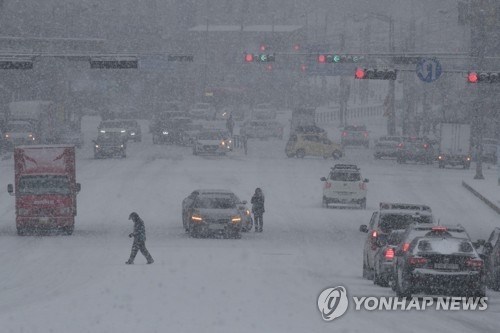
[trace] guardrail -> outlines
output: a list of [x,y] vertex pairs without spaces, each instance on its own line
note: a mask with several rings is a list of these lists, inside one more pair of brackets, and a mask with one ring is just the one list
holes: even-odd
[[500,207],[495,204],[486,198],[468,184],[464,181],[462,181],[462,186],[464,187],[477,197],[495,211],[499,214],[500,214]]
[[[373,106],[348,106],[346,114],[346,120],[370,117],[379,117],[384,115],[386,107],[382,105],[377,105]],[[327,123],[334,122],[339,120],[340,109],[338,105],[324,109],[320,108],[316,110],[316,123],[321,124]]]

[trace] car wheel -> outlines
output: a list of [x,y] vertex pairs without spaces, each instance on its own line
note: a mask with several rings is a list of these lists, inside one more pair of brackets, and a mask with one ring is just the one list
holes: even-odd
[[323,196],[322,201],[322,207],[327,208],[328,208],[328,202],[325,196]]
[[64,227],[63,232],[67,235],[72,235],[74,230],[74,225],[70,225],[72,226],[68,226]]
[[296,156],[298,158],[304,158],[305,156],[305,150],[303,149],[299,149],[298,151],[297,149]]
[[495,291],[500,291],[500,274],[488,274],[488,287]]
[[338,151],[334,151],[332,154],[333,159],[336,160],[341,158],[342,156],[342,152]]
[[368,267],[366,265],[365,260],[363,260],[362,277],[365,279],[369,279],[369,275],[370,275]]
[[25,228],[17,227],[17,233],[19,236],[23,236],[26,235],[26,230]]
[[194,227],[192,223],[190,223],[188,228],[189,232],[189,235],[193,238],[199,238],[200,235],[198,229]]
[[406,280],[401,271],[402,270],[398,270],[398,274],[397,283],[398,283],[396,291],[396,295],[399,297],[403,297],[410,298],[411,296],[411,291],[407,281]]
[[445,166],[444,163],[440,162],[439,162],[438,166],[440,167],[438,168],[443,168],[444,170]]

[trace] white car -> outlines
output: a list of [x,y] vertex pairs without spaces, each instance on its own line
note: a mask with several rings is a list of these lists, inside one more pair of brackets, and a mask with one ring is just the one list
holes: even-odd
[[206,130],[199,133],[196,137],[193,147],[193,155],[204,154],[221,155],[225,155],[228,150],[226,140],[223,135],[221,131],[215,130]]
[[34,144],[38,138],[36,136],[33,127],[30,122],[26,121],[9,121],[6,125],[5,131],[3,134],[3,139],[6,147],[13,147],[17,145]]
[[199,102],[201,103],[196,103],[190,108],[188,113],[191,118],[199,119],[214,120],[216,116],[216,111],[214,107],[214,106],[209,103],[203,103]]
[[326,207],[330,204],[341,204],[358,205],[361,209],[366,209],[366,203],[367,189],[366,184],[370,180],[362,178],[360,170],[356,165],[348,164],[336,164],[331,170],[328,177],[321,177],[321,181],[323,181],[323,195],[322,202],[324,207]]
[[124,140],[128,140],[127,128],[125,126],[121,121],[117,120],[104,120],[106,121],[101,121],[99,125],[98,126],[98,134],[100,135],[108,133],[120,133]]

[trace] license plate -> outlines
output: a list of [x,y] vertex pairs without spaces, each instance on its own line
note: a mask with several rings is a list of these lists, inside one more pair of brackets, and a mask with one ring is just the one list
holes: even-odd
[[435,263],[433,268],[440,269],[457,270],[459,269],[459,265],[458,264],[446,263]]
[[226,227],[224,225],[220,224],[210,224],[209,227],[209,229],[214,230],[222,230]]

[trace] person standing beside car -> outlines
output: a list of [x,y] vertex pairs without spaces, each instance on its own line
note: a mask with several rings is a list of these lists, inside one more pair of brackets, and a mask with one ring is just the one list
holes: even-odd
[[255,232],[262,232],[263,230],[263,215],[265,211],[264,204],[265,199],[262,191],[260,188],[256,188],[254,194],[251,199],[252,209],[252,213],[254,214],[255,228]]

